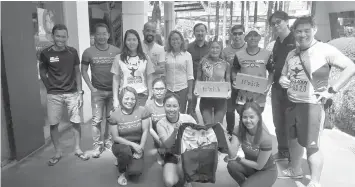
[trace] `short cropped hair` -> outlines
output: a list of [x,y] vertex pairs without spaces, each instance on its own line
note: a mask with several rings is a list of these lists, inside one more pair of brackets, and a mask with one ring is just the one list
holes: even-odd
[[55,27],[52,28],[52,32],[53,36],[55,32],[57,30],[66,30],[66,31],[68,35],[68,30],[66,26],[67,25],[61,24],[57,24],[53,26]]
[[311,16],[305,16],[297,18],[293,24],[292,28],[295,29],[301,24],[309,24],[313,27],[312,28],[316,27],[316,23],[313,17]]
[[271,24],[271,19],[274,17],[276,17],[285,21],[288,21],[289,20],[289,16],[286,12],[282,11],[275,11],[268,19],[269,24]]

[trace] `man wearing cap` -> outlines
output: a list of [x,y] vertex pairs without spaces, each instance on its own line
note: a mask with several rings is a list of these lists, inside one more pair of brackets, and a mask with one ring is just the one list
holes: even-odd
[[288,14],[282,11],[277,11],[271,15],[269,19],[269,23],[272,28],[277,35],[276,41],[272,50],[272,63],[268,64],[271,66],[270,69],[273,69],[274,73],[274,81],[272,85],[271,94],[272,109],[274,126],[275,126],[276,135],[278,142],[278,153],[274,155],[275,161],[289,160],[288,139],[288,131],[285,122],[285,113],[286,109],[290,106],[290,102],[287,96],[287,90],[280,86],[279,81],[281,75],[281,71],[285,63],[286,58],[288,53],[296,47],[295,39],[293,35],[290,30],[288,23]]
[[232,78],[233,82],[232,86],[236,89],[239,89],[235,87],[237,73],[241,73],[265,78],[267,77],[267,70],[269,71],[268,82],[267,86],[264,93],[258,93],[252,92],[245,90],[239,90],[237,96],[236,100],[237,106],[237,111],[239,115],[241,115],[241,111],[244,104],[248,101],[253,101],[259,104],[263,111],[265,106],[266,100],[266,96],[269,89],[273,80],[273,73],[267,68],[270,56],[270,52],[266,50],[259,47],[258,45],[261,39],[260,32],[256,29],[251,29],[244,38],[247,43],[246,49],[238,51],[235,56],[233,63],[232,72]]
[[[230,45],[223,49],[222,56],[232,67],[234,58],[237,52],[241,50],[245,50],[246,46],[247,46],[244,40],[245,34],[245,29],[243,25],[234,25],[231,29],[230,31],[231,43]],[[236,102],[237,90],[232,88],[232,92],[231,97],[227,102],[227,111],[226,115],[227,127],[227,132],[231,135],[234,129],[235,123],[235,118]]]
[[[144,37],[144,41],[142,46],[144,53],[146,53],[147,54],[154,65],[155,72],[153,74],[153,80],[156,78],[165,76],[165,52],[164,47],[156,43],[156,24],[153,22],[148,22],[144,24],[143,33]],[[148,85],[149,88],[152,85]]]

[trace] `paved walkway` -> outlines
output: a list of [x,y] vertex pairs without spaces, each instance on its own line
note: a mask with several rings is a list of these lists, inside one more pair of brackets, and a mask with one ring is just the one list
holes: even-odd
[[[80,160],[74,156],[72,144],[74,140],[72,132],[68,131],[61,138],[64,148],[65,154],[61,161],[53,167],[47,167],[47,160],[53,155],[54,151],[52,144],[48,146],[23,162],[2,172],[1,183],[3,187],[20,187],[24,186],[35,187],[62,187],[66,186],[71,187],[111,187],[118,186],[117,181],[117,168],[113,165],[114,158],[111,152],[105,151],[99,159],[91,159],[85,162]],[[324,152],[325,162],[324,168],[321,180],[322,187],[355,187],[355,138],[349,136],[336,130],[325,130],[322,137],[321,146]],[[148,186],[163,187],[162,178],[162,168],[155,161],[154,156],[147,156],[145,160],[145,168],[144,175],[137,181],[129,183],[128,187],[144,187]],[[208,184],[194,183],[192,187],[209,187],[213,186],[228,187],[235,187],[239,185],[230,177],[226,169],[226,164],[223,160],[224,155],[220,155],[220,159],[217,171],[217,180],[215,184]],[[304,186],[308,184],[309,180],[309,172],[306,160],[303,160],[303,168],[306,174],[305,178],[299,181],[295,181],[287,179],[277,180],[273,187],[289,187]],[[83,150],[90,150],[92,145],[90,126],[83,126]],[[270,105],[267,105],[266,109],[263,115],[265,122],[271,133],[274,132],[271,115]],[[153,147],[151,138],[149,135],[147,150]],[[281,169],[286,166],[286,163],[279,163],[278,166]],[[274,136],[274,153],[277,146],[276,138]]]

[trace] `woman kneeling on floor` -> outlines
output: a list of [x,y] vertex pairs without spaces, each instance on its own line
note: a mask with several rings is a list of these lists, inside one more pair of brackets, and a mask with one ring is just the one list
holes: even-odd
[[119,176],[117,181],[119,185],[127,185],[127,176],[137,176],[141,175],[143,169],[144,163],[143,156],[144,158],[144,148],[149,130],[149,120],[150,114],[148,110],[144,107],[136,105],[137,93],[134,88],[127,86],[120,91],[119,98],[120,107],[111,112],[110,119],[109,117],[108,121],[110,125],[110,130],[114,144],[112,147],[112,153],[116,156],[118,165]]
[[[235,128],[231,142],[227,141],[229,148],[229,155],[226,156],[224,160],[228,163],[227,168],[229,173],[233,178],[238,183],[240,187],[270,187],[275,183],[277,176],[277,168],[272,156],[272,138],[262,120],[262,110],[258,104],[254,102],[247,102],[243,107],[241,111],[242,116],[240,119],[239,128]],[[237,154],[240,144],[246,158],[240,158]]]
[[[159,153],[164,154],[164,158],[163,179],[166,187],[171,187],[177,185],[179,181],[183,183],[179,183],[184,185],[184,179],[181,160],[180,160],[178,155],[174,154],[176,151],[174,147],[177,134],[179,128],[182,123],[192,123],[196,124],[196,121],[189,115],[180,113],[180,99],[178,95],[173,93],[168,93],[165,97],[163,102],[166,116],[157,123],[157,131],[161,141],[164,148],[159,148]],[[185,186],[191,186],[191,183],[185,183]]]

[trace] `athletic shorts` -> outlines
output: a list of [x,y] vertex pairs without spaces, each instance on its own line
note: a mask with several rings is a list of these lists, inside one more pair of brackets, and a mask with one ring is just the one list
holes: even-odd
[[286,122],[289,127],[290,137],[292,139],[297,138],[300,145],[307,148],[319,148],[319,140],[320,132],[322,131],[324,122],[325,114],[324,110],[322,105],[317,104],[299,103],[293,103],[292,106],[287,109],[285,114],[286,116]]

